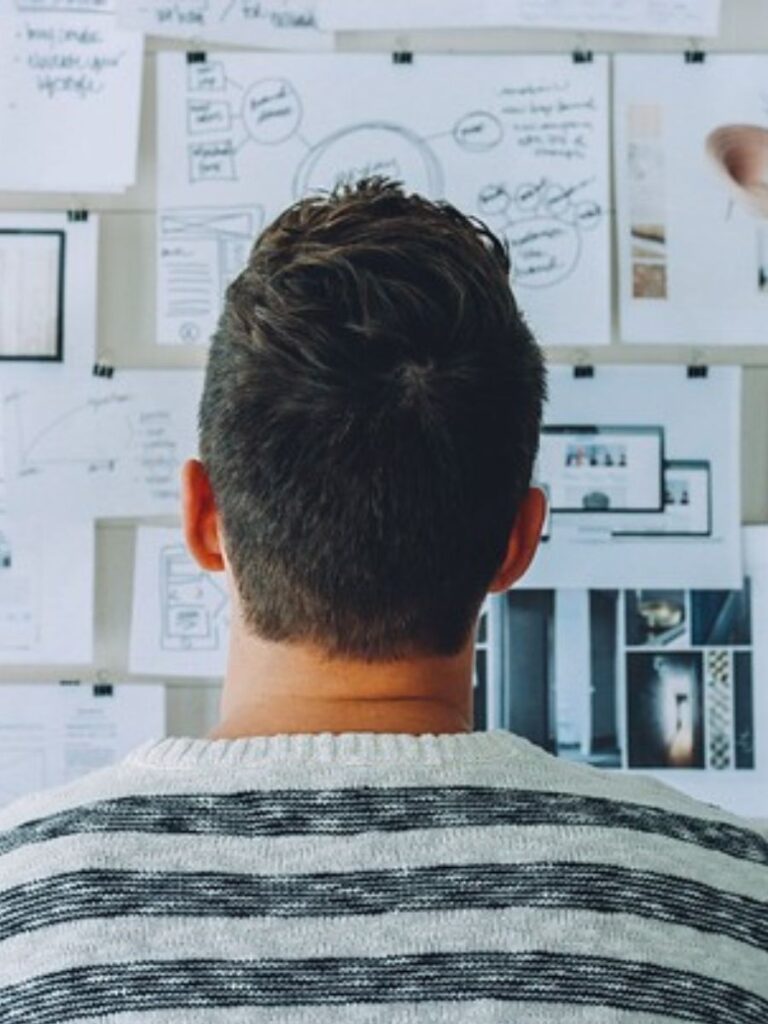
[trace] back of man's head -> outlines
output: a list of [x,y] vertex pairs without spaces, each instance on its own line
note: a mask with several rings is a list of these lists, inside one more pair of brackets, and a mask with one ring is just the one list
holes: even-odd
[[247,625],[265,640],[311,643],[336,656],[375,661],[419,655],[453,655],[464,646],[489,585],[503,558],[520,503],[528,489],[537,448],[545,381],[542,356],[512,297],[506,251],[486,228],[445,203],[433,203],[380,180],[370,180],[327,197],[303,199],[280,216],[257,240],[246,268],[231,285],[210,354],[200,415],[201,455],[212,485],[227,551]]

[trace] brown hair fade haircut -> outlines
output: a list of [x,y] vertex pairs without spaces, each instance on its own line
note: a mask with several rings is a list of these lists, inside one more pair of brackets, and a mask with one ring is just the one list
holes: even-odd
[[542,353],[512,298],[507,250],[481,222],[468,218],[446,202],[431,202],[383,179],[369,179],[324,196],[303,199],[288,209],[257,238],[246,267],[231,285],[210,352],[200,413],[200,452],[213,488],[227,551],[248,627],[265,639],[316,644],[331,655],[370,661],[457,653],[467,641],[490,582],[500,566],[537,451],[545,381]]

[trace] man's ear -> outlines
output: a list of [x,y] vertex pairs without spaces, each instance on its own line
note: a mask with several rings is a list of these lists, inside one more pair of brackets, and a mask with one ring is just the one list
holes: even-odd
[[206,471],[200,460],[190,459],[182,467],[182,514],[185,537],[188,549],[200,567],[208,571],[222,571],[225,567],[223,548],[221,541],[218,515],[212,488]]
[[508,589],[525,574],[531,563],[538,547],[547,511],[547,499],[541,488],[531,487],[521,503],[515,523],[510,535],[505,557],[489,588],[490,593],[500,592]]

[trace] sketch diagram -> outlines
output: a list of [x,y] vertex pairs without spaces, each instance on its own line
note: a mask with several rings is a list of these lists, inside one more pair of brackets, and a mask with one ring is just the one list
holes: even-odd
[[[489,223],[508,244],[514,267],[513,282],[527,293],[521,304],[546,344],[606,343],[610,336],[606,64],[600,59],[588,67],[574,65],[570,58],[512,58],[424,57],[405,67],[381,56],[306,57],[217,53],[210,56],[162,54],[159,65],[159,204],[163,219],[178,210],[191,219],[251,211],[260,228],[294,201],[375,175],[403,182],[406,188],[435,200],[445,199]],[[185,280],[189,294],[160,281],[159,333],[161,344],[207,340],[213,323],[201,307],[209,308],[212,294],[205,274],[221,279],[220,266],[231,264],[211,251]],[[187,300],[193,315],[186,319],[184,333],[168,310]],[[162,229],[159,241],[162,264],[169,237]]]
[[39,519],[55,500],[59,515],[75,518],[176,514],[179,497],[178,473],[182,461],[196,450],[196,405],[202,382],[200,373],[184,371],[126,371],[117,387],[99,378],[74,376],[63,383],[21,387],[6,394],[4,402],[6,459],[10,512],[22,521]]
[[160,647],[165,650],[216,650],[221,647],[223,635],[228,627],[228,597],[224,588],[209,574],[202,571],[195,564],[182,543],[163,546],[160,551],[160,597],[162,613]]
[[317,14],[318,0],[117,0],[119,20],[126,25],[153,35],[168,36],[204,41],[226,42],[277,49],[327,49],[332,45],[333,35],[319,30]]
[[218,208],[214,209],[177,209],[164,211],[159,218],[159,294],[165,297],[159,312],[161,336],[167,340],[185,344],[207,343],[215,327],[226,288],[246,262],[249,250],[263,223],[263,209]]
[[231,607],[224,576],[201,571],[188,553],[181,529],[166,527],[140,527],[137,532],[130,647],[130,669],[136,673],[202,677],[218,677],[224,672],[230,625]]
[[605,214],[599,202],[581,197],[588,194],[596,182],[593,177],[566,187],[542,177],[538,182],[525,182],[512,193],[506,184],[494,184],[484,187],[478,198],[478,206],[481,214],[507,243],[511,257],[513,283],[519,287],[549,287],[562,281],[577,267],[583,248],[583,233],[595,229]]

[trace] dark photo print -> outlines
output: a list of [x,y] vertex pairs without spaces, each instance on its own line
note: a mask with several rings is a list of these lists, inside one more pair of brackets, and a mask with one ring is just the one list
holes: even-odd
[[626,624],[625,638],[627,647],[643,646],[652,647],[663,647],[673,645],[688,646],[688,623],[686,599],[686,592],[682,590],[635,590],[625,592]]
[[699,646],[749,646],[752,642],[751,607],[751,581],[747,578],[741,591],[692,591],[691,598],[692,644]]
[[704,768],[702,709],[702,655],[698,652],[665,653],[630,653],[626,655],[627,677],[627,714],[628,768]]

